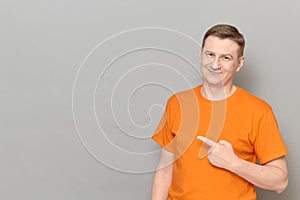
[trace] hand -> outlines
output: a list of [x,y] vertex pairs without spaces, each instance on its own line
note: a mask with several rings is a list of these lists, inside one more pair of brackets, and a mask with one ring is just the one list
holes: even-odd
[[210,146],[210,148],[208,152],[208,159],[210,163],[214,166],[225,169],[230,170],[233,165],[237,162],[238,162],[238,158],[234,152],[231,143],[228,142],[224,140],[221,140],[217,143],[204,137],[200,136],[198,136],[198,139]]
[[208,159],[210,163],[214,166],[230,170],[231,166],[235,164],[237,162],[238,158],[234,152],[231,143],[228,142],[224,140],[220,140],[220,141],[210,148],[208,152]]

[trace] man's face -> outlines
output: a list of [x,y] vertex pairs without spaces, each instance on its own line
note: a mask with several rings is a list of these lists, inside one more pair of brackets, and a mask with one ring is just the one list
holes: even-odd
[[214,36],[209,36],[206,40],[200,56],[201,57],[200,64],[200,70],[202,74],[203,84],[218,86],[227,86],[232,84],[234,77],[235,73],[239,71],[243,64],[244,57],[239,55],[240,48],[237,43],[229,39],[220,39]]

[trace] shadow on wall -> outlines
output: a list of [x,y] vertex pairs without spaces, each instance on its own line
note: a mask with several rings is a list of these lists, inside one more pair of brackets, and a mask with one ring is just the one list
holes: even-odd
[[235,84],[253,94],[254,90],[254,89],[258,87],[257,83],[259,82],[255,81],[257,76],[256,75],[257,71],[253,70],[256,69],[253,64],[253,63],[245,61],[244,65],[238,73],[236,73],[235,78]]
[[[291,200],[295,199],[288,196],[292,196],[288,190],[290,189],[288,187],[287,189],[284,193],[280,194],[277,194],[276,192],[264,190],[262,189],[256,188],[257,194],[257,200]],[[297,194],[294,194],[294,196],[297,196]]]

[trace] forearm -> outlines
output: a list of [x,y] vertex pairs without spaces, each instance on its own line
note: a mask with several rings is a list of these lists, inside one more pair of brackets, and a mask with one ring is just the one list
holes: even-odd
[[[260,188],[270,190],[277,191],[275,192],[280,193],[284,191],[287,186],[288,182],[288,178],[287,171],[285,163],[282,165],[284,167],[280,167],[273,165],[260,165],[249,162],[244,160],[240,158],[237,158],[237,162],[235,162],[227,169],[229,170],[248,181],[254,185]],[[277,161],[282,163],[281,159],[285,158],[281,158]]]
[[166,170],[162,169],[161,170],[157,170],[155,174],[152,189],[152,200],[167,200],[169,187],[171,183],[172,178],[172,174],[170,172],[166,172]]

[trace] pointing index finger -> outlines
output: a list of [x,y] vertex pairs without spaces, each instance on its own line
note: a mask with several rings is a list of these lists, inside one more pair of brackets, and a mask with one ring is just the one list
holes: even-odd
[[212,147],[217,143],[205,137],[201,136],[197,136],[197,139],[201,140],[203,142]]

